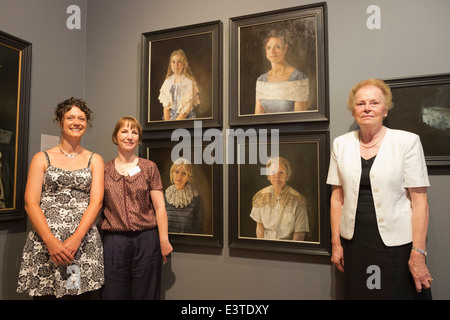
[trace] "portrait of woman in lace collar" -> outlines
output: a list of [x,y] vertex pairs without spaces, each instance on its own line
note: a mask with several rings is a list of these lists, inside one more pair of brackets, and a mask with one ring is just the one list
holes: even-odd
[[309,232],[309,226],[306,201],[304,196],[287,184],[292,172],[291,166],[288,160],[282,157],[276,157],[269,160],[266,166],[268,169],[268,173],[267,177],[270,183],[270,186],[263,188],[255,194],[252,200],[252,209],[250,215],[252,219],[256,222],[256,237],[262,239],[290,240],[299,241],[303,241],[307,232]]
[[204,230],[203,226],[204,218],[203,201],[197,190],[193,184],[193,171],[192,164],[186,159],[180,158],[174,162],[170,169],[170,180],[172,184],[166,189],[164,194],[168,216],[169,232],[174,233],[199,234],[203,234]]

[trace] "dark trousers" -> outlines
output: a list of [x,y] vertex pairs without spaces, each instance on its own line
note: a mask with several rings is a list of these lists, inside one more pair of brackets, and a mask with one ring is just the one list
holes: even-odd
[[104,252],[104,263],[105,283],[102,289],[102,300],[160,300],[161,274],[162,256],[161,256],[159,236],[157,228],[149,230],[132,232],[105,232],[103,240]]

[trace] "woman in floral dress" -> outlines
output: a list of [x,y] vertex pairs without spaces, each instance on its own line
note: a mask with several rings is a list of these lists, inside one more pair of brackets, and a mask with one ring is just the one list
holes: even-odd
[[19,275],[17,292],[25,292],[35,298],[60,298],[66,296],[70,298],[89,299],[92,292],[101,288],[104,282],[103,267],[103,250],[100,236],[94,223],[102,205],[104,185],[104,166],[102,157],[81,147],[80,142],[90,122],[91,112],[83,100],[71,98],[59,104],[55,111],[56,119],[60,126],[62,138],[59,145],[46,151],[37,153],[32,160],[29,171],[25,194],[25,208],[33,228],[26,239]]

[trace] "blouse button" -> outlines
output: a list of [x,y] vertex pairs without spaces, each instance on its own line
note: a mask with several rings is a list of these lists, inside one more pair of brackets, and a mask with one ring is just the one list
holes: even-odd
[[381,203],[377,203],[376,205],[378,209],[379,208],[381,207]]

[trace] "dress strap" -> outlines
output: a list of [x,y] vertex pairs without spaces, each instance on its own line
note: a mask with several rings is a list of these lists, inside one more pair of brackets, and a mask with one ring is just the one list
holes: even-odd
[[50,160],[48,155],[46,151],[43,151],[44,154],[47,162],[48,167],[49,166],[51,166]]
[[92,152],[89,158],[87,169],[88,168],[90,167],[92,158],[94,154],[94,152]]

